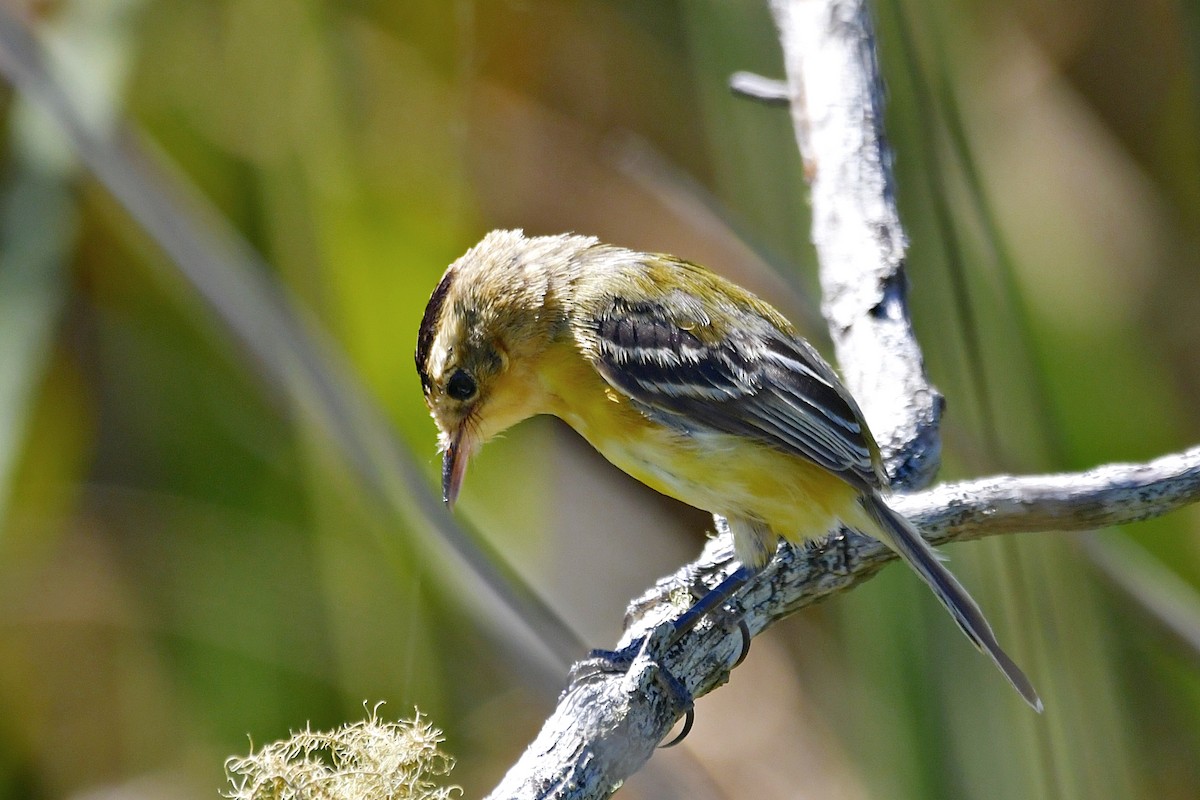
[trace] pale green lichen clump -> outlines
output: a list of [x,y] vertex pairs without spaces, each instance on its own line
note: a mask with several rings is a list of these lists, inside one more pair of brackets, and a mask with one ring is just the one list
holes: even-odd
[[446,777],[454,766],[453,759],[441,750],[442,733],[416,714],[415,719],[386,722],[378,719],[378,705],[366,719],[329,732],[315,732],[308,728],[247,755],[228,758],[225,767],[232,788],[224,794],[231,800],[448,800],[462,792],[457,786],[440,786],[435,779]]

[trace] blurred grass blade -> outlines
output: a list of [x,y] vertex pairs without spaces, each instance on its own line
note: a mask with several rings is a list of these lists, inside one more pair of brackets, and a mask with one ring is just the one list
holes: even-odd
[[[950,205],[951,194],[942,157],[942,129],[937,123],[939,110],[921,64],[911,26],[902,4],[893,0],[893,11],[898,31],[898,40],[921,119],[928,120],[927,135],[919,137],[926,168],[922,172],[925,179],[933,218],[937,226],[937,238],[942,250],[956,314],[955,329],[960,333],[968,370],[968,381],[980,418],[980,425],[987,451],[1001,458],[1005,452],[997,425],[975,301],[969,287],[966,263],[967,259]],[[956,116],[956,109],[950,108],[944,114]],[[970,153],[959,153],[964,158]]]
[[581,654],[584,648],[570,628],[509,568],[497,552],[452,519],[431,491],[418,466],[397,441],[382,412],[372,403],[335,346],[303,312],[285,297],[258,256],[180,179],[171,179],[152,164],[145,147],[114,122],[111,136],[93,126],[46,68],[44,51],[9,9],[0,6],[0,69],[21,95],[45,110],[64,131],[82,162],[166,253],[177,274],[202,298],[258,367],[261,375],[296,406],[303,420],[315,426],[331,441],[386,510],[415,530],[435,534],[417,538],[439,570],[473,601],[474,609],[508,634],[506,639],[524,659],[533,655],[527,644],[539,643],[542,666],[555,669]]
[[[0,204],[0,460],[0,524],[5,520],[16,466],[22,451],[26,422],[53,346],[54,329],[62,314],[67,292],[67,269],[80,218],[71,187],[79,168],[70,143],[49,115],[27,97],[18,96],[9,115],[12,158],[7,169]],[[59,74],[61,82],[72,87],[81,112],[98,128],[108,123],[107,114],[126,79],[127,61],[122,11],[127,10],[134,0],[118,0],[108,3],[82,2],[66,3],[56,12],[49,38],[53,47],[46,64],[46,71]]]
[[1082,538],[1084,549],[1107,582],[1131,601],[1128,605],[1143,615],[1150,623],[1164,632],[1176,643],[1196,668],[1200,668],[1200,592],[1139,545],[1124,537],[1092,537]]
[[22,449],[27,418],[51,352],[54,329],[60,317],[66,293],[66,263],[77,228],[77,216],[65,173],[38,169],[20,160],[10,174],[0,202],[0,331],[0,524],[5,519],[14,471]]
[[[962,113],[951,81],[950,58],[943,50],[944,37],[937,33],[930,37],[933,65],[928,75],[920,67],[915,40],[902,1],[892,0],[897,20],[903,27],[903,36],[916,90],[927,113],[941,122],[948,140],[949,151],[965,185],[965,197],[972,203],[968,210],[978,224],[1002,292],[1002,300],[1013,318],[1021,352],[1028,363],[1031,383],[1027,396],[1037,404],[1037,412],[1032,418],[1038,425],[1038,433],[1053,464],[1067,463],[1067,445],[1063,438],[1062,411],[1056,405],[1051,391],[1045,360],[1038,347],[1030,309],[1022,291],[1015,261],[990,200],[968,136]],[[996,410],[982,393],[990,393],[980,341],[972,333],[971,350],[973,388],[987,406],[980,411],[995,426]],[[956,283],[963,282],[963,287],[956,286],[956,294],[965,293],[959,303],[959,312],[971,311],[971,325],[975,325],[975,316],[966,295],[962,257],[951,262]],[[944,188],[946,171],[936,152],[937,148],[930,146],[927,154],[938,162],[938,173]],[[999,431],[986,432],[993,442],[999,441]],[[936,15],[926,15],[925,24],[934,25]],[[939,217],[949,210],[939,209]]]

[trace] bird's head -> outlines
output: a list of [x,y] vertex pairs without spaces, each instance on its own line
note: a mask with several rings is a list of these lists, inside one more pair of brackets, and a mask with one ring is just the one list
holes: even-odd
[[537,371],[541,354],[567,331],[565,311],[555,298],[555,288],[571,269],[579,253],[596,242],[592,238],[570,236],[526,238],[520,231],[494,231],[449,267],[429,299],[419,330],[415,361],[426,401],[439,430],[439,441],[443,453],[442,480],[443,500],[453,506],[470,458],[486,440],[522,420],[546,410]]

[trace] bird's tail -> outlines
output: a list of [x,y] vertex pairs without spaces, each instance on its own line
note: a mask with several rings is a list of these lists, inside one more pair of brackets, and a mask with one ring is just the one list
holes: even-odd
[[1022,671],[1002,649],[981,610],[964,588],[942,563],[934,551],[913,525],[886,505],[880,496],[872,492],[862,496],[860,502],[870,519],[878,526],[882,541],[904,559],[931,589],[974,645],[989,656],[1017,691],[1030,706],[1040,713],[1043,705],[1035,689]]

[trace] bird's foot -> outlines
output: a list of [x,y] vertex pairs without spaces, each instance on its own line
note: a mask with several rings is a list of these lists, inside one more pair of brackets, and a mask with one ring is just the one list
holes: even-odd
[[598,681],[617,675],[636,685],[643,691],[653,686],[666,693],[668,704],[685,717],[680,733],[660,747],[674,746],[684,739],[691,730],[694,720],[694,697],[687,687],[662,665],[662,656],[671,647],[674,630],[672,625],[662,625],[617,651],[598,649],[590,652],[587,658],[572,666],[570,678],[572,683]]

